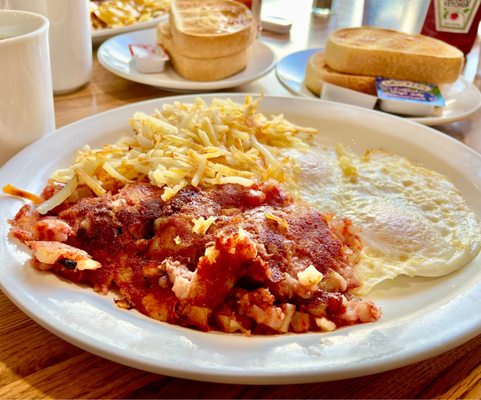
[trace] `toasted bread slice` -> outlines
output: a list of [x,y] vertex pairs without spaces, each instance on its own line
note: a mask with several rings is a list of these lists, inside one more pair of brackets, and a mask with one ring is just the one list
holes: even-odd
[[305,84],[310,91],[319,96],[320,94],[323,82],[327,82],[339,86],[369,94],[376,95],[376,90],[375,77],[347,74],[338,72],[326,65],[325,60],[324,53],[320,52],[316,52],[309,58],[306,69]]
[[461,73],[464,60],[462,51],[442,41],[422,35],[412,35],[388,29],[371,27],[357,27],[337,30],[329,35],[325,49],[325,61],[327,65],[337,71],[346,73],[373,76],[379,76],[397,79],[440,84],[455,82]]
[[246,67],[247,63],[249,49],[245,49],[235,54],[214,58],[196,59],[187,57],[179,53],[177,48],[173,43],[168,21],[158,25],[157,30],[157,41],[169,55],[174,68],[178,74],[187,79],[195,81],[212,81],[222,79],[232,75],[240,71]]
[[244,4],[231,0],[173,0],[170,9],[170,29],[174,46],[179,54],[191,58],[216,58],[231,55],[245,50],[251,44],[255,37],[256,27],[256,22],[250,11]]

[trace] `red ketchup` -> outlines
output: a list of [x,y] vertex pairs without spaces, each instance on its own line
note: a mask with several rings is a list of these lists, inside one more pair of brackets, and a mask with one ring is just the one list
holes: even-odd
[[250,10],[252,7],[252,0],[236,0],[239,2],[245,4]]
[[471,50],[477,35],[478,27],[481,17],[481,0],[431,0],[424,25],[421,34],[428,36],[433,37],[448,43],[458,48],[466,55]]
[[250,9],[257,23],[258,31],[259,33],[261,29],[260,17],[261,11],[261,0],[235,0],[243,4]]

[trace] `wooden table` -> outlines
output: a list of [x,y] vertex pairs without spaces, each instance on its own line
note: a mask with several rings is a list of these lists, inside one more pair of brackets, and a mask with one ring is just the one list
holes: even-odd
[[[148,373],[111,362],[86,352],[58,338],[28,318],[0,291],[0,398],[231,398],[481,398],[481,335],[453,350],[431,359],[388,372],[342,381],[297,385],[253,386],[217,384],[191,381]],[[165,91],[124,80],[106,71],[94,60],[92,79],[88,85],[73,93],[56,97],[55,104],[58,127],[96,113],[136,101],[172,95]],[[339,26],[357,23],[359,15],[354,14],[348,3],[339,0],[336,15],[326,20],[311,18],[308,0],[296,2],[295,10],[285,7],[290,0],[272,0],[264,3],[263,13],[287,16],[295,22],[290,36],[280,36],[263,33],[261,39],[274,48],[278,59],[291,52],[322,45],[329,30]],[[466,120],[437,128],[463,141],[477,150],[481,150],[481,112]],[[229,91],[256,92],[278,95],[290,95],[271,72],[262,79]]]

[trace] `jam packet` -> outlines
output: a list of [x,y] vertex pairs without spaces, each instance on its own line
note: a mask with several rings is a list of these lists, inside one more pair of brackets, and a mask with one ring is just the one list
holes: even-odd
[[422,83],[386,78],[376,77],[376,82],[377,96],[379,100],[379,108],[384,111],[391,113],[415,116],[425,116],[433,114],[440,107],[445,106],[445,101],[438,86],[431,83]]

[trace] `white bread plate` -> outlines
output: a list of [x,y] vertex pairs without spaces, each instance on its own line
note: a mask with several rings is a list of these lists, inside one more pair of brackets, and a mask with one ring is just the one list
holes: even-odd
[[275,57],[273,51],[265,44],[257,40],[253,44],[249,50],[250,54],[246,68],[238,73],[221,80],[204,82],[187,80],[178,75],[170,64],[163,73],[145,74],[137,72],[130,63],[131,57],[128,46],[130,44],[147,44],[156,45],[156,29],[149,29],[128,33],[110,38],[99,47],[97,55],[99,61],[106,69],[119,76],[132,81],[145,84],[175,92],[203,92],[224,89],[238,86],[259,78],[273,69],[275,65]]
[[[458,80],[452,84],[443,87],[442,93],[447,105],[442,110],[442,114],[422,117],[408,117],[406,118],[426,125],[434,126],[453,122],[467,118],[481,108],[481,93],[476,87],[462,76]],[[305,73],[308,60],[311,55],[321,50],[320,48],[315,48],[292,53],[286,56],[277,63],[276,68],[276,74],[281,83],[285,85],[288,90],[299,96],[310,98],[317,98],[314,94],[308,90],[304,83]]]

